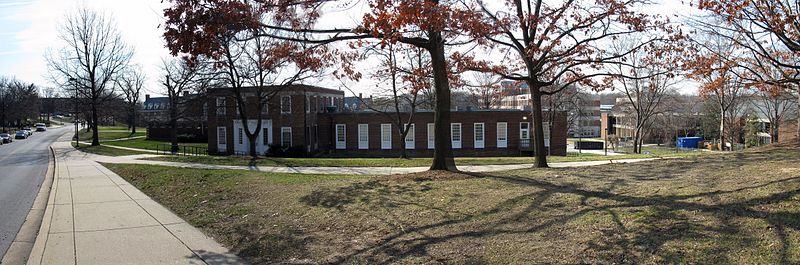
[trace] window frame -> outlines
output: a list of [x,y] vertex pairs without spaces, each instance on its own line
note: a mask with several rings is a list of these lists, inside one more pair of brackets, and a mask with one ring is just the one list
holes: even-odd
[[[404,139],[405,148],[407,149],[411,149],[411,150],[415,149],[415,126],[414,122],[409,124],[405,124],[406,127],[408,131],[405,138]],[[409,142],[409,138],[410,136],[410,140]]]
[[[451,123],[450,127],[451,131],[451,144],[453,149],[458,149],[462,148],[463,134],[463,128],[461,123]],[[455,128],[457,127],[458,129],[458,134],[455,133]],[[455,139],[457,134],[458,140]]]
[[[478,149],[482,149],[485,148],[485,142],[486,138],[485,131],[485,123],[479,122],[481,123],[474,123],[473,126],[474,144],[474,148]],[[478,140],[478,139],[478,135],[480,135],[482,139]],[[477,129],[480,127],[480,130]]]
[[390,124],[381,124],[381,149],[386,150],[391,150],[392,148],[392,125]]
[[227,101],[226,97],[216,97],[216,115],[221,116],[222,116],[226,115]]
[[[522,140],[530,140],[531,138],[531,133],[530,122],[520,122],[519,127],[519,138]],[[525,125],[528,127],[524,129],[523,129],[523,125]],[[522,134],[525,133],[525,135]]]
[[[497,144],[497,148],[508,148],[508,129],[507,122],[497,122],[496,130],[497,132],[496,136]],[[503,132],[501,135],[501,128],[503,128]]]
[[217,126],[217,148],[219,153],[219,149],[225,149],[225,152],[227,152],[227,127],[225,126]]
[[435,147],[435,127],[434,123],[427,123],[427,137],[428,149],[434,149]]
[[358,124],[357,134],[358,140],[358,149],[365,150],[365,149],[369,149],[369,124]]
[[[292,107],[291,96],[285,95],[283,96],[281,96],[280,109],[281,114],[290,114],[292,111]],[[284,100],[287,99],[288,97],[288,104],[285,105],[284,102],[285,104]]]
[[[292,127],[281,127],[281,147],[291,147],[292,145],[292,138],[293,136],[292,131]],[[285,137],[284,133],[288,133],[289,134],[288,141],[289,145],[284,145],[287,139]]]
[[[344,124],[335,124],[334,132],[335,134],[335,149],[346,149],[346,125]],[[340,131],[341,128],[341,133]]]

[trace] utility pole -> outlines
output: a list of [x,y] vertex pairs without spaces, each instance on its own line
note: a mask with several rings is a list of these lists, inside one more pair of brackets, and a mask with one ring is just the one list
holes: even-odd
[[78,116],[78,84],[76,79],[74,78],[70,78],[69,81],[74,84],[75,89],[75,93],[73,102],[74,104],[73,121],[75,129],[75,146],[79,148],[79,132],[77,116]]

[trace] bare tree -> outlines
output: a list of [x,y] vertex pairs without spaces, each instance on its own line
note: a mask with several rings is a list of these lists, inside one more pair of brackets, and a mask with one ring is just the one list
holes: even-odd
[[752,92],[758,100],[751,100],[750,105],[765,117],[766,117],[770,124],[770,132],[769,132],[773,142],[778,142],[780,138],[779,132],[782,123],[787,118],[785,117],[792,108],[795,107],[794,97],[787,91],[782,91],[778,93],[773,93],[769,91],[761,90],[756,90]]
[[499,107],[500,103],[502,99],[500,91],[500,78],[493,74],[488,72],[475,72],[471,75],[475,83],[467,83],[465,86],[471,96],[471,103],[482,109],[491,109]]
[[113,82],[128,65],[134,50],[123,41],[113,19],[88,9],[84,8],[67,15],[59,28],[59,38],[63,41],[65,46],[54,53],[48,52],[46,56],[50,73],[55,83],[65,86],[74,87],[78,95],[90,109],[90,124],[92,131],[92,146],[100,145],[97,131],[99,107],[105,102],[117,97]]
[[119,78],[116,79],[116,84],[122,92],[126,105],[127,103],[126,110],[128,117],[128,127],[135,135],[136,130],[138,107],[141,92],[144,86],[144,82],[146,81],[146,78],[140,67],[136,66],[137,67],[131,67],[120,74]]
[[675,62],[664,57],[675,56],[675,54],[666,53],[653,57],[653,49],[633,48],[639,45],[639,41],[634,36],[612,44],[612,49],[615,53],[624,54],[621,58],[619,63],[612,66],[610,70],[618,76],[614,89],[619,89],[623,94],[626,101],[624,105],[620,106],[623,112],[631,116],[630,124],[634,131],[633,144],[633,153],[641,153],[641,147],[643,143],[644,135],[648,130],[653,116],[659,113],[663,102],[677,82],[672,69],[674,66],[668,62]]
[[0,121],[2,124],[3,132],[6,132],[9,122],[18,127],[28,120],[38,118],[38,98],[37,89],[35,84],[25,83],[15,78],[0,77]]
[[431,63],[424,57],[422,49],[411,47],[405,48],[400,44],[389,44],[382,49],[370,50],[382,59],[380,67],[372,75],[383,83],[389,83],[389,88],[382,91],[387,97],[375,99],[368,103],[359,98],[366,107],[387,117],[394,125],[403,141],[401,143],[401,158],[406,159],[408,158],[405,140],[408,134],[417,129],[413,127],[413,120],[418,107],[421,91],[432,86],[430,74],[427,70]]
[[186,95],[193,92],[199,94],[203,94],[209,83],[212,79],[203,77],[203,63],[190,63],[185,60],[178,58],[162,59],[162,68],[163,76],[160,81],[164,92],[168,98],[168,123],[170,127],[171,152],[177,152],[179,147],[177,134],[178,122],[185,117],[188,111],[192,111],[187,106],[192,98]]

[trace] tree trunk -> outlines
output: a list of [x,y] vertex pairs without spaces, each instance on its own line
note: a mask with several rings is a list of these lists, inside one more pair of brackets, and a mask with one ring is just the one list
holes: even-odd
[[135,134],[136,132],[136,114],[135,105],[134,107],[131,111],[131,120],[130,125],[132,134]]
[[91,116],[92,141],[91,146],[98,146],[100,145],[99,141],[98,124],[98,120],[97,109],[96,104],[92,104],[91,111],[92,111]]
[[177,121],[178,117],[177,112],[176,102],[172,102],[170,105],[170,129],[171,153],[177,153],[179,149],[179,146],[177,136]]
[[249,152],[252,158],[257,158],[259,155],[257,151],[257,140],[259,132],[247,136],[249,141]]
[[428,50],[431,56],[436,101],[434,115],[435,139],[433,161],[430,170],[438,170],[457,171],[452,153],[452,147],[450,131],[450,90],[445,56],[444,43],[440,32],[431,30],[429,31],[430,41],[430,46]]
[[545,168],[549,167],[547,160],[547,152],[545,152],[543,114],[541,99],[542,99],[541,88],[538,84],[534,84],[533,80],[528,80],[528,84],[530,88],[532,107],[531,111],[533,123],[533,133],[532,144],[533,142],[535,160],[534,165],[535,168]]
[[637,123],[636,128],[635,127],[634,134],[634,142],[633,153],[637,154],[641,154],[641,145],[640,143],[642,142],[641,127],[642,126]]
[[720,144],[719,149],[720,151],[724,151],[725,149],[725,124],[725,111],[723,110],[721,111],[720,122]]

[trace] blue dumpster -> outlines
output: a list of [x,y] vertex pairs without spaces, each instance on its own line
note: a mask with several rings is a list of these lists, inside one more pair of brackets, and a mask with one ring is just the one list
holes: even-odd
[[694,149],[699,148],[700,141],[704,141],[702,137],[680,137],[678,138],[677,139],[677,147],[680,148],[689,148]]

